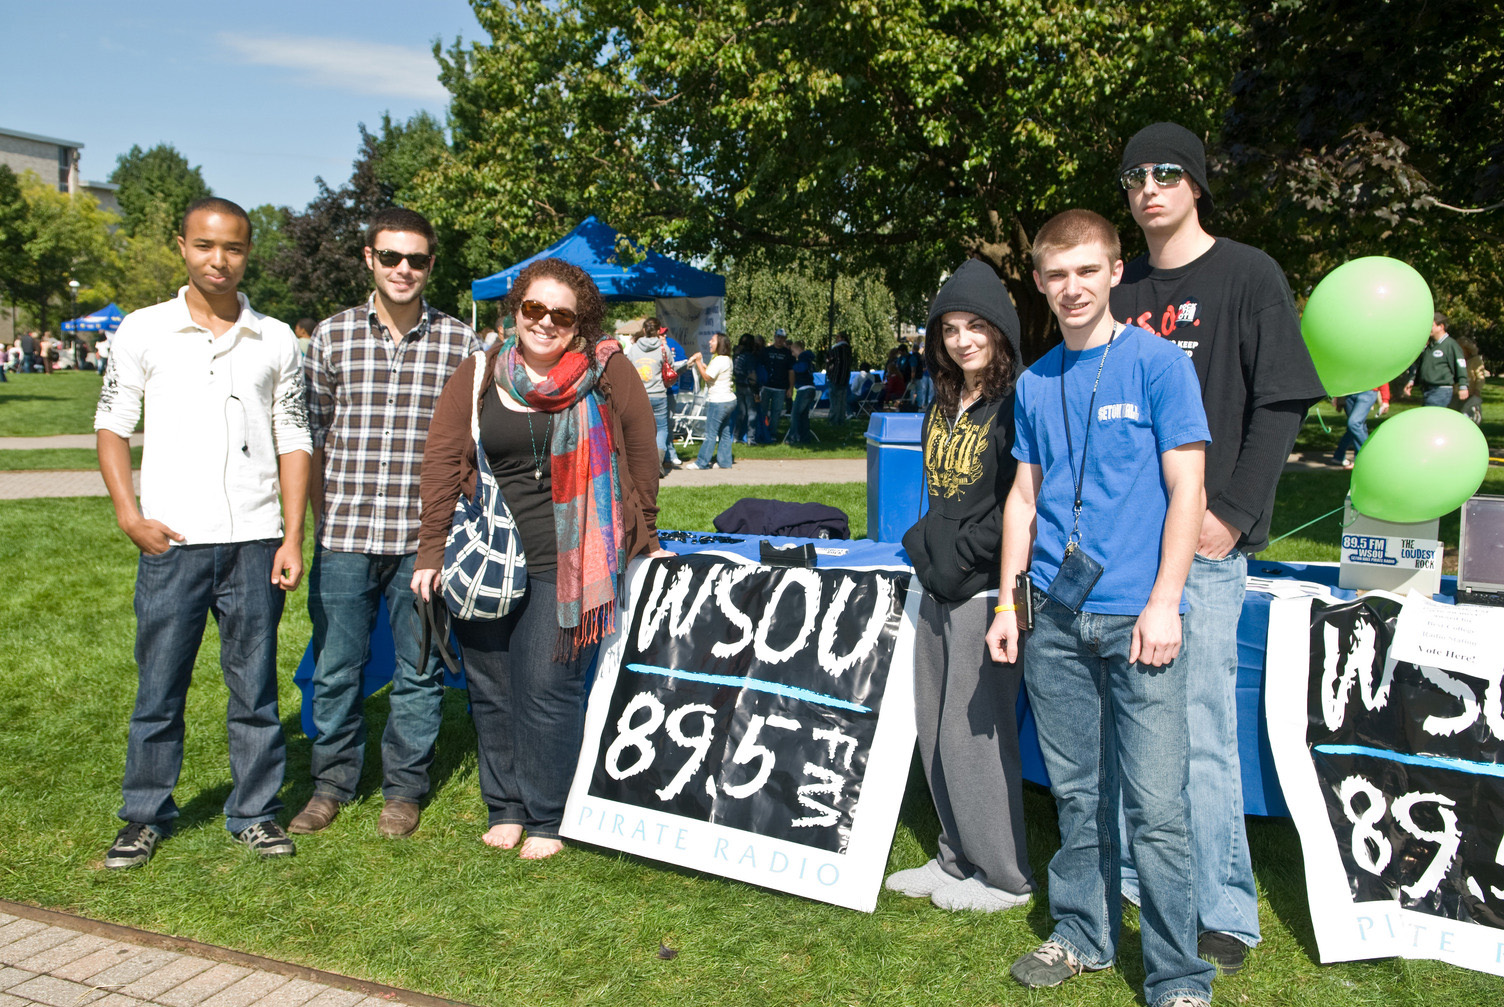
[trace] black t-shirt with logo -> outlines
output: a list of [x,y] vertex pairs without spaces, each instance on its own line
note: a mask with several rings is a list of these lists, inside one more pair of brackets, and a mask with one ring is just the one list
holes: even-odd
[[1266,547],[1276,485],[1307,408],[1326,396],[1300,333],[1298,317],[1286,279],[1274,260],[1258,249],[1220,237],[1206,253],[1178,269],[1151,269],[1146,254],[1127,263],[1121,284],[1111,291],[1113,317],[1174,341],[1190,356],[1200,381],[1212,442],[1207,446],[1206,487],[1208,506],[1216,515],[1243,532],[1239,547],[1253,553]]
[[789,389],[789,372],[794,367],[795,359],[792,351],[785,346],[770,345],[763,351],[762,360],[767,376],[765,387],[785,390]]

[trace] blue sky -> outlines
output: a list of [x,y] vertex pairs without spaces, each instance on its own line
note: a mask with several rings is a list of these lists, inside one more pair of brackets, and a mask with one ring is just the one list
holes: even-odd
[[82,142],[81,169],[87,180],[106,180],[118,157],[135,145],[171,144],[199,167],[214,192],[249,207],[269,202],[301,209],[316,193],[315,175],[335,186],[347,179],[357,150],[359,122],[376,129],[385,110],[400,120],[425,109],[443,121],[447,101],[431,51],[435,38],[448,47],[459,34],[468,42],[484,37],[467,0],[267,0],[228,6],[172,0],[0,0],[0,127]]

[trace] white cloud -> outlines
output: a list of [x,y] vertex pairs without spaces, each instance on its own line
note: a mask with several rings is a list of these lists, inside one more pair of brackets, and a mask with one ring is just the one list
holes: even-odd
[[306,85],[354,93],[406,98],[417,101],[447,101],[448,93],[437,79],[438,67],[430,49],[347,39],[220,33],[220,41],[231,49],[241,63],[289,69]]

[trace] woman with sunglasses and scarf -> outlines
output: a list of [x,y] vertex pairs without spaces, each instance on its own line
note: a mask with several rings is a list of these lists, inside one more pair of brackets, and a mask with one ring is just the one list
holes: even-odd
[[642,382],[614,339],[603,338],[604,299],[583,269],[550,257],[525,267],[502,305],[502,313],[515,316],[517,335],[487,351],[479,403],[472,403],[475,357],[461,365],[446,384],[430,425],[421,478],[422,521],[413,589],[427,599],[437,594],[445,544],[457,498],[474,492],[478,468],[470,428],[471,408],[479,408],[480,439],[503,496],[516,521],[528,565],[528,594],[499,621],[453,621],[465,664],[478,743],[480,786],[490,816],[483,842],[507,850],[521,845],[520,857],[539,860],[562,850],[559,827],[582,741],[584,677],[599,643],[619,617],[625,565],[637,554],[667,555],[659,546],[656,528],[659,463],[654,417]]

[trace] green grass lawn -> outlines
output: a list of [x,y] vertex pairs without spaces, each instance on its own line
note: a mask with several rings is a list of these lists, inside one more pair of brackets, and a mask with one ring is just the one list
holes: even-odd
[[0,437],[23,437],[93,433],[93,418],[101,384],[101,376],[91,371],[60,371],[49,374],[12,374],[6,383],[0,385]]
[[[434,794],[417,835],[406,841],[378,840],[379,768],[369,759],[359,799],[322,835],[300,838],[297,857],[263,864],[228,840],[219,811],[228,790],[223,685],[218,676],[216,632],[208,628],[190,695],[179,829],[146,868],[118,873],[102,869],[102,854],[115,829],[127,722],[134,695],[132,588],[136,552],[116,529],[107,499],[0,501],[0,562],[15,575],[0,605],[0,896],[485,1005],[515,1004],[961,1004],[1131,1005],[1143,980],[1135,923],[1126,927],[1121,969],[1080,977],[1058,990],[1028,994],[1007,978],[1007,964],[1041,940],[1051,926],[1043,898],[1024,910],[992,915],[944,914],[923,901],[883,893],[874,914],[865,915],[598,849],[575,846],[552,860],[529,864],[480,844],[486,820],[477,785],[474,738],[461,693],[449,693],[433,776]],[[1430,962],[1391,960],[1323,966],[1316,963],[1297,837],[1287,820],[1251,819],[1250,832],[1265,940],[1242,975],[1217,981],[1218,1001],[1262,1005],[1438,1003],[1483,1007],[1504,1002],[1504,980]],[[281,701],[290,747],[285,799],[292,812],[309,796],[308,743],[297,726],[301,703],[291,679],[310,634],[305,589],[291,597],[281,625]],[[911,772],[889,867],[916,867],[933,853],[937,827],[923,780]],[[704,530],[730,494],[665,486],[662,526]],[[1031,857],[1041,878],[1057,842],[1053,801],[1031,786],[1024,799]],[[751,487],[736,492],[830,502],[849,510],[855,529],[865,525],[863,486]],[[1276,531],[1302,507],[1318,514],[1336,484],[1319,472],[1283,493]],[[366,705],[372,740],[379,737],[388,706],[382,693]],[[680,951],[671,961],[658,957],[660,942]]]
[[[44,448],[0,451],[0,471],[87,470],[98,469],[97,451],[86,448]],[[132,467],[139,470],[142,454],[142,448],[134,446],[131,450]]]

